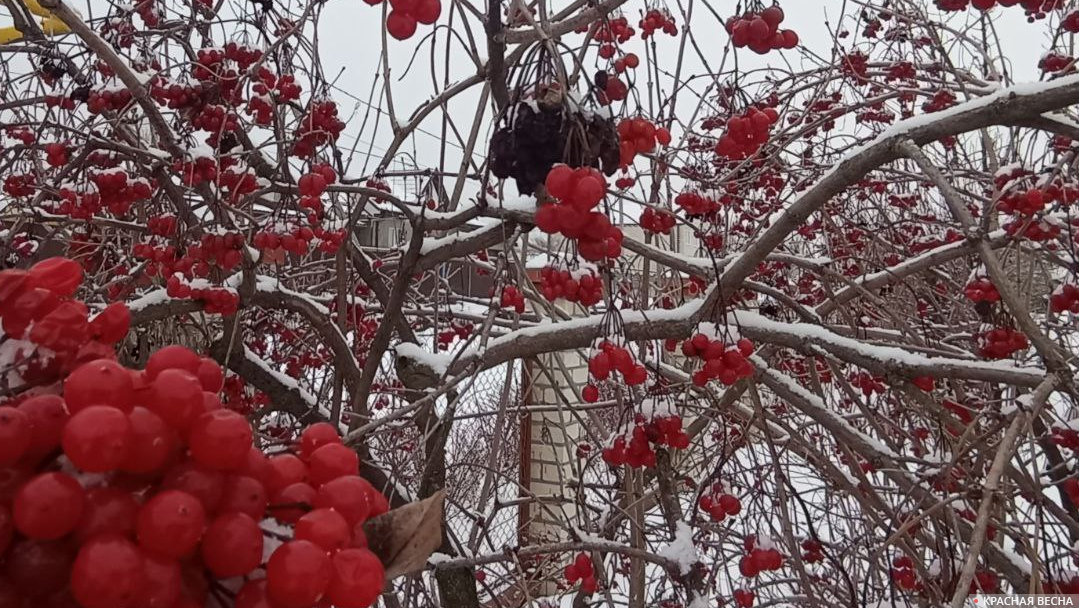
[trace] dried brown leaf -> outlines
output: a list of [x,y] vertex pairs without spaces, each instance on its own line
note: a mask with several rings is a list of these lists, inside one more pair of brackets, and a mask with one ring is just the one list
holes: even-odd
[[440,491],[426,499],[410,503],[367,521],[364,528],[370,550],[378,556],[384,565],[387,580],[420,571],[424,568],[429,557],[441,545],[445,491]]

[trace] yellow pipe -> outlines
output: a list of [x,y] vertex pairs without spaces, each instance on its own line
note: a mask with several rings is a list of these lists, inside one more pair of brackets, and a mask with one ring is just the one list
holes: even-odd
[[[22,0],[31,13],[38,16],[43,17],[40,25],[43,32],[46,36],[51,36],[62,35],[70,32],[70,28],[61,20],[53,15],[51,11],[41,6],[37,0]],[[21,39],[25,36],[13,26],[0,28],[0,44],[7,44]]]

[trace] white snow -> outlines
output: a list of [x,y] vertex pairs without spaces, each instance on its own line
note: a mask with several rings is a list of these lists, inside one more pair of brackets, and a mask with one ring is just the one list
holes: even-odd
[[678,564],[681,574],[685,575],[689,573],[695,563],[699,560],[696,548],[693,542],[693,532],[689,525],[684,522],[677,522],[675,538],[669,545],[659,550],[657,554]]

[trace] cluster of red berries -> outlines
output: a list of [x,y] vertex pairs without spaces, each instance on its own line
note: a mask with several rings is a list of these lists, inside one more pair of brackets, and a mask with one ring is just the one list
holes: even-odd
[[639,219],[639,224],[644,231],[657,234],[669,235],[676,224],[676,218],[674,214],[663,210],[657,210],[647,206]]
[[1024,350],[1029,347],[1028,339],[1023,333],[1012,328],[995,328],[984,333],[980,337],[980,354],[984,357],[992,359],[1002,359],[1010,357],[1016,352]]
[[233,232],[226,232],[222,234],[204,234],[201,238],[199,244],[188,247],[187,256],[195,260],[202,261],[226,270],[231,270],[239,265],[242,259],[241,250],[245,243],[243,235]]
[[906,555],[901,555],[893,559],[892,566],[890,573],[893,583],[900,589],[906,591],[913,591],[919,589],[922,585],[914,572],[912,559]]
[[53,167],[58,167],[66,165],[69,160],[69,150],[68,146],[62,143],[54,142],[45,145],[44,150],[46,154],[46,162]]
[[505,308],[513,308],[519,315],[525,311],[525,300],[524,295],[515,285],[507,285],[502,290],[500,296],[500,307]]
[[154,100],[170,109],[177,109],[200,106],[212,87],[212,85],[199,82],[176,82],[170,81],[161,76],[155,76],[150,83],[150,93]]
[[189,160],[176,160],[173,164],[173,169],[175,173],[181,177],[181,180],[185,186],[194,187],[209,183],[212,184],[217,180],[218,174],[218,167],[216,161],[211,156],[196,156]]
[[805,563],[815,563],[823,561],[823,546],[821,542],[812,538],[808,538],[802,541],[801,546],[803,552],[801,558]]
[[[594,33],[595,40],[601,43],[624,43],[630,40],[636,32],[629,24],[628,19],[624,16],[619,16],[605,21],[601,20],[596,26],[596,30]],[[586,23],[578,28],[577,33],[586,33],[590,25]]]
[[282,249],[286,252],[301,256],[308,252],[310,242],[315,239],[315,232],[309,227],[294,227],[286,231],[280,231],[262,230],[255,234],[252,240],[253,246],[264,252]]
[[569,239],[576,240],[581,257],[588,261],[597,262],[607,258],[614,259],[621,255],[623,234],[620,229],[613,225],[604,213],[595,210],[606,195],[607,183],[602,173],[591,167],[571,168],[564,164],[554,165],[547,176],[545,182],[547,193],[558,201],[542,205],[535,214],[536,226],[545,233],[558,233]]
[[1027,215],[1032,215],[1045,209],[1048,198],[1043,190],[1038,188],[1033,188],[1024,192],[1014,193],[1003,196],[1000,200],[999,207],[1001,212],[1012,214]]
[[87,99],[87,110],[92,114],[100,114],[109,111],[117,111],[123,109],[131,102],[132,98],[131,92],[125,88],[117,88],[113,89],[101,89],[91,91]]
[[1079,313],[1079,287],[1073,284],[1064,284],[1056,289],[1050,296],[1049,300],[1051,312],[1060,313],[1067,311],[1074,313]]
[[48,383],[71,368],[74,363],[110,350],[111,346],[126,336],[131,317],[126,307],[119,303],[110,305],[92,319],[88,319],[90,311],[81,301],[70,299],[82,281],[82,268],[77,262],[63,258],[50,258],[37,263],[28,270],[0,270],[0,325],[9,340],[26,340],[53,352],[48,356],[40,356],[29,346],[14,358],[20,363],[13,369],[28,382],[32,380]]
[[620,139],[620,163],[624,168],[632,163],[636,155],[650,153],[654,150],[657,143],[666,147],[671,141],[671,133],[665,128],[661,127],[657,128],[651,121],[640,117],[625,119],[619,122],[617,129]]
[[628,95],[628,86],[616,75],[612,75],[605,71],[599,71],[596,75],[596,87],[598,90],[597,99],[600,105],[608,105],[613,102],[625,100]]
[[[80,606],[84,608],[196,608],[205,604],[211,581],[258,574],[267,539],[258,522],[268,514],[292,529],[288,540],[273,550],[262,576],[249,579],[234,598],[237,608],[308,608],[326,603],[343,608],[365,608],[375,602],[383,587],[383,567],[367,549],[362,522],[389,509],[384,497],[358,475],[358,455],[343,445],[333,426],[321,423],[307,428],[299,440],[299,457],[284,453],[269,458],[252,445],[253,431],[245,417],[223,407],[217,394],[224,384],[223,370],[214,362],[176,345],[154,352],[141,372],[117,364],[112,346],[128,333],[129,317],[125,306],[116,303],[87,323],[84,304],[70,299],[82,281],[82,269],[72,259],[52,258],[25,270],[0,272],[0,320],[6,333],[18,340],[32,321],[28,339],[43,348],[65,347],[40,329],[54,324],[48,318],[63,306],[83,314],[65,314],[64,333],[101,345],[95,349],[83,344],[73,360],[66,348],[56,355],[71,364],[59,394],[26,393],[0,407],[0,464],[11,483],[0,498],[0,548],[7,577],[2,596],[5,606]],[[23,320],[30,299],[45,315]]]
[[654,446],[667,446],[677,449],[686,449],[689,444],[689,436],[684,432],[681,417],[676,415],[655,417],[648,422],[643,415],[637,414],[628,444],[625,435],[616,436],[610,446],[601,450],[601,457],[610,467],[626,465],[635,468],[656,467],[656,455]]
[[994,303],[1000,301],[1000,295],[998,291],[991,281],[986,277],[978,277],[967,284],[964,288],[964,293],[967,298],[973,302],[987,302]]
[[449,345],[453,343],[456,339],[464,340],[471,336],[475,328],[472,323],[455,320],[451,321],[450,328],[442,331],[438,333],[437,340],[439,350],[448,350]]
[[46,94],[44,98],[47,107],[53,108],[54,107],[66,110],[72,110],[77,106],[74,98],[67,96]]
[[675,198],[675,204],[679,207],[684,210],[686,214],[692,217],[696,217],[708,215],[713,213],[719,209],[719,203],[711,198],[699,192],[691,191],[686,191],[678,194]]
[[560,298],[589,307],[599,303],[603,296],[603,281],[590,267],[572,271],[564,268],[560,269],[551,266],[547,266],[540,270],[540,291],[547,300],[552,302]]
[[735,601],[735,605],[739,608],[751,608],[756,598],[754,592],[741,588],[734,590],[733,597]]
[[1074,33],[1079,33],[1079,11],[1075,10],[1072,10],[1063,17],[1061,21],[1061,29],[1067,32]]
[[296,83],[294,75],[288,74],[279,76],[261,65],[258,72],[259,81],[252,85],[252,95],[245,109],[246,113],[253,116],[254,122],[262,127],[272,124],[273,110],[275,102],[282,102],[294,101],[298,99],[302,89],[300,85]]
[[712,520],[716,522],[721,522],[728,516],[735,516],[739,514],[741,510],[741,503],[739,499],[731,493],[727,492],[722,483],[714,483],[709,493],[703,494],[699,498],[698,505],[701,510],[707,513]]
[[191,299],[203,302],[206,313],[225,315],[232,315],[238,310],[240,299],[238,294],[231,289],[210,287],[193,287],[189,284],[184,282],[179,275],[172,275],[166,281],[166,292],[169,297],[180,299]]
[[600,350],[590,357],[588,364],[589,373],[593,379],[601,382],[607,380],[614,370],[623,376],[623,381],[630,386],[643,384],[647,379],[647,371],[645,367],[636,362],[630,350],[605,339],[600,345]]
[[[442,6],[440,0],[390,0],[391,9],[386,21],[386,32],[399,41],[411,38],[416,32],[418,23],[430,25],[436,22],[441,13]],[[375,6],[382,4],[383,0],[364,0],[368,5]]]
[[849,373],[848,380],[853,387],[860,389],[863,395],[867,398],[874,394],[883,394],[887,389],[882,377],[876,376],[863,370],[860,370]]
[[743,544],[746,554],[740,559],[739,568],[742,575],[751,578],[756,577],[761,572],[778,570],[782,567],[783,559],[782,555],[769,539],[759,538],[755,535],[748,535],[745,539]]
[[[1079,450],[1079,430],[1057,426],[1051,428],[1051,441],[1056,445],[1073,450]],[[1076,482],[1076,491],[1079,492],[1079,482]]]
[[648,10],[639,22],[639,26],[641,29],[641,38],[646,39],[654,35],[654,32],[660,31],[675,37],[678,33],[677,25],[672,16],[667,10],[653,9]]
[[785,18],[784,10],[776,4],[758,13],[748,12],[739,17],[732,17],[726,21],[726,29],[731,38],[732,42],[736,48],[748,47],[755,52],[762,55],[772,50],[787,49],[793,49],[798,45],[799,39],[797,33],[792,30],[786,29],[780,30],[779,26]]
[[987,11],[998,5],[1002,7],[1009,7],[1019,5],[1023,7],[1031,18],[1044,18],[1050,11],[1062,9],[1064,5],[1063,0],[935,0],[936,6],[945,11],[959,11],[966,10],[969,5],[981,11]]
[[567,566],[564,571],[565,578],[570,585],[574,585],[580,582],[582,587],[580,589],[583,594],[588,595],[594,594],[598,587],[596,579],[592,560],[588,553],[584,552],[580,552],[576,556],[573,563]]
[[740,379],[752,376],[755,370],[747,358],[754,353],[754,343],[744,337],[732,345],[718,339],[714,339],[699,333],[681,343],[681,351],[684,356],[703,360],[704,366],[692,374],[692,380],[695,385],[704,387],[710,380],[717,379],[728,387]]
[[90,180],[97,186],[97,204],[107,207],[114,216],[123,216],[136,202],[149,199],[152,195],[155,184],[144,178],[130,178],[125,171],[117,169],[89,173]]
[[344,129],[345,123],[338,118],[338,109],[336,103],[331,100],[322,100],[312,101],[307,112],[301,120],[300,125],[295,135],[297,140],[293,148],[293,155],[302,158],[313,155],[317,147],[337,140],[340,134]]
[[36,191],[36,179],[34,175],[30,174],[25,174],[21,175],[8,175],[4,180],[3,188],[5,193],[13,197],[17,197],[32,196]]
[[148,231],[152,234],[157,236],[168,237],[175,235],[177,228],[177,217],[173,215],[159,215],[148,218],[146,223]]
[[1005,232],[1011,236],[1019,238],[1024,238],[1032,241],[1039,242],[1049,241],[1059,238],[1061,231],[1061,227],[1058,222],[1043,218],[1037,219],[1033,221],[1029,218],[1019,217],[1003,225]]
[[1075,63],[1075,58],[1065,55],[1050,51],[1041,57],[1038,63],[1038,68],[1045,72],[1055,73],[1062,72],[1066,70],[1073,71]]
[[768,140],[771,126],[778,121],[778,113],[773,107],[765,107],[762,111],[755,107],[750,107],[744,114],[732,116],[727,122],[725,132],[719,139],[714,148],[715,153],[720,156],[735,160],[744,159],[756,153]]

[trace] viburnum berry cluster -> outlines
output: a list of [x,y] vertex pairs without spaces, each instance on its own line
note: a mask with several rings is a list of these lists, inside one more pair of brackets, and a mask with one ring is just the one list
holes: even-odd
[[766,107],[760,109],[751,106],[744,114],[732,116],[727,122],[725,132],[719,139],[714,148],[715,153],[719,156],[734,160],[739,160],[747,158],[755,154],[768,140],[771,127],[778,121],[778,113],[773,107]]
[[315,238],[314,230],[305,226],[281,226],[262,230],[255,234],[252,240],[253,246],[264,252],[273,252],[279,250],[297,255],[302,255],[308,252],[310,244]]
[[1013,328],[999,327],[985,332],[979,336],[979,351],[982,356],[991,359],[1003,359],[1008,358],[1020,351],[1026,350],[1029,346],[1029,341],[1023,333]]
[[[180,299],[192,299],[202,302],[207,313],[225,315],[232,315],[238,310],[240,299],[238,294],[233,289],[195,285],[185,282],[181,274],[175,274],[166,279],[166,294],[170,297]],[[200,283],[205,284],[205,280]]]
[[583,267],[573,270],[547,266],[540,270],[540,291],[547,300],[552,302],[561,298],[567,301],[580,304],[587,307],[593,306],[601,301],[603,297],[603,284],[602,277],[598,275],[592,267]]
[[971,301],[976,303],[981,302],[995,303],[1000,301],[1000,295],[996,288],[988,277],[977,277],[967,283],[964,289],[965,296]]
[[733,597],[735,601],[735,605],[739,608],[751,608],[756,598],[754,592],[741,588],[734,590]]
[[753,376],[754,368],[747,358],[754,353],[754,342],[743,337],[734,344],[729,344],[722,340],[711,338],[701,332],[682,342],[681,351],[685,357],[700,359],[704,363],[703,367],[692,374],[692,382],[698,386],[704,386],[711,380],[716,379],[728,386],[732,385],[740,379]]
[[966,10],[969,6],[982,11],[988,11],[996,6],[1009,7],[1020,5],[1024,8],[1030,20],[1045,18],[1050,12],[1064,8],[1065,4],[1064,0],[935,0],[936,6],[942,10],[952,12]]
[[717,201],[701,192],[693,191],[686,191],[678,194],[675,198],[675,204],[686,212],[687,216],[694,217],[707,216],[718,210],[721,207]]
[[807,538],[800,543],[803,551],[801,558],[803,562],[810,563],[817,563],[823,561],[823,545],[820,541],[813,538]]
[[637,362],[629,349],[608,340],[603,340],[599,346],[599,350],[589,358],[588,367],[591,377],[598,382],[606,381],[613,371],[619,373],[626,384],[631,386],[643,384],[647,379],[647,369],[641,364]]
[[655,446],[668,445],[673,448],[684,449],[689,445],[689,437],[682,429],[682,419],[677,416],[664,416],[648,421],[639,413],[635,418],[635,424],[630,433],[628,443],[625,435],[619,435],[614,438],[609,447],[604,448],[601,452],[602,460],[612,467],[625,465],[635,468],[654,468],[656,464]]
[[895,557],[892,561],[892,567],[890,571],[892,581],[900,590],[907,591],[916,591],[922,587],[922,583],[918,579],[913,566],[913,561],[908,555],[902,555]]
[[638,117],[625,119],[619,122],[617,129],[620,139],[620,164],[624,167],[631,165],[637,155],[651,153],[655,148],[657,143],[662,146],[667,146],[671,141],[671,133],[665,128],[656,126],[650,120]]
[[770,538],[756,535],[747,535],[743,543],[746,554],[740,559],[739,568],[742,575],[749,578],[755,577],[762,572],[780,570],[783,564],[783,557]]
[[580,582],[580,590],[583,594],[588,595],[595,593],[598,588],[597,581],[595,575],[594,566],[590,555],[585,552],[580,552],[575,557],[574,561],[564,569],[564,573],[566,580],[570,586],[575,585]]
[[[335,427],[325,423],[309,426],[300,437],[296,452],[267,455],[253,445],[254,432],[245,416],[224,407],[218,396],[225,378],[219,364],[178,345],[153,352],[143,370],[131,370],[117,363],[113,346],[127,335],[130,316],[124,304],[114,303],[88,322],[85,303],[72,299],[82,280],[82,268],[72,260],[52,257],[28,269],[0,271],[0,323],[9,340],[5,347],[25,349],[22,358],[47,348],[54,374],[44,375],[24,366],[15,370],[32,389],[0,405],[0,466],[8,483],[0,500],[0,552],[4,557],[8,585],[2,588],[3,606],[79,606],[83,608],[195,608],[206,605],[208,590],[220,580],[247,577],[233,599],[236,608],[311,608],[328,605],[344,608],[365,608],[376,602],[385,581],[382,563],[366,547],[363,522],[388,510],[387,500],[359,475],[357,452],[343,445]],[[258,525],[268,515],[277,520],[278,528],[271,537]]]
[[345,123],[338,118],[338,109],[336,103],[329,99],[320,99],[312,101],[301,121],[298,129],[295,135],[296,139],[292,152],[294,156],[304,158],[312,156],[318,147],[337,140],[340,134],[344,129]]
[[1079,286],[1072,284],[1064,284],[1056,288],[1049,298],[1050,310],[1055,313],[1061,313],[1067,311],[1074,313],[1079,313]]
[[654,8],[648,10],[638,23],[641,30],[641,38],[646,39],[652,37],[656,31],[660,31],[671,36],[676,36],[678,33],[678,27],[672,15],[665,9],[658,9]]
[[545,182],[547,193],[557,201],[541,205],[535,215],[536,226],[545,233],[558,234],[577,242],[578,251],[583,259],[592,262],[617,258],[621,255],[623,234],[619,228],[613,225],[603,212],[595,210],[606,195],[607,183],[603,174],[595,168],[583,167],[575,169],[563,164],[553,166],[547,176]]
[[785,18],[784,12],[780,6],[774,5],[758,12],[749,11],[738,17],[732,17],[728,19],[725,25],[733,43],[736,48],[748,47],[755,52],[762,55],[772,50],[793,49],[799,44],[799,38],[797,33],[789,29],[778,29]]
[[508,285],[502,288],[500,295],[500,306],[503,308],[513,308],[519,315],[525,311],[525,303],[524,294],[515,285]]
[[1016,215],[1032,215],[1045,209],[1048,198],[1043,190],[1039,188],[1032,188],[1023,192],[1015,192],[1009,193],[1001,197],[998,208],[1001,212]]
[[647,206],[639,219],[639,224],[644,231],[658,234],[669,235],[677,223],[677,219],[675,215],[665,210],[657,210]]
[[[385,26],[388,34],[398,40],[405,40],[411,38],[415,33],[419,24],[431,25],[435,23],[440,15],[442,7],[440,0],[390,0],[391,9],[387,17]],[[377,6],[382,4],[383,0],[363,0],[371,6]]]
[[717,482],[712,485],[709,492],[702,494],[698,500],[698,505],[701,510],[707,513],[713,522],[722,522],[726,517],[738,515],[741,511],[741,501],[727,489],[723,483]]

